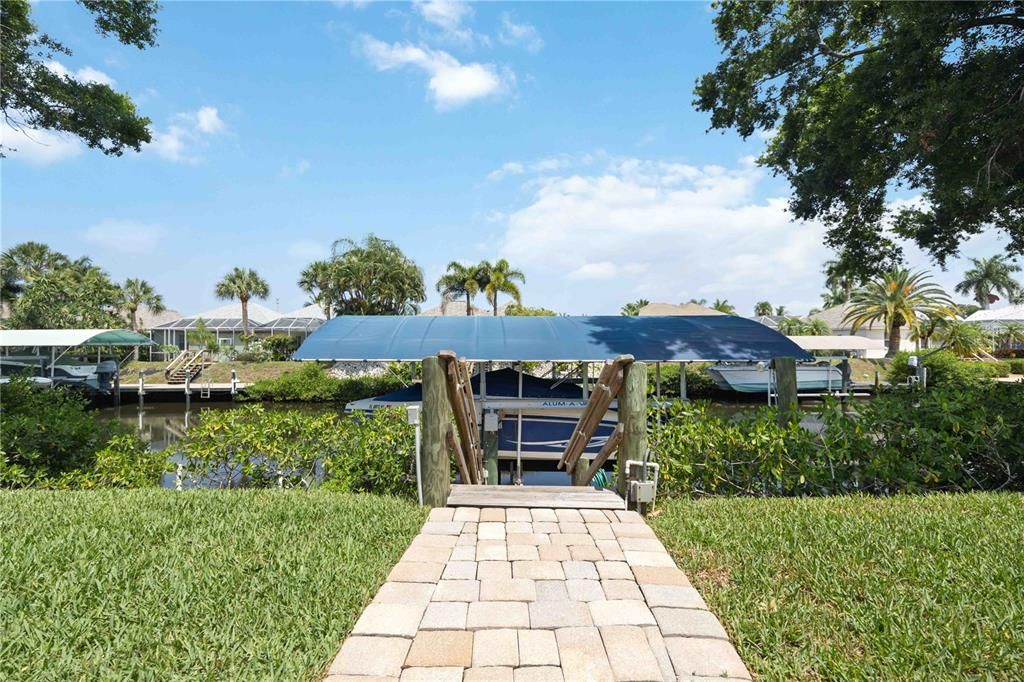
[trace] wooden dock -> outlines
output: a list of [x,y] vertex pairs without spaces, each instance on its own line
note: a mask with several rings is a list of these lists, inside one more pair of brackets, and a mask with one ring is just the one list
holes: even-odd
[[597,490],[589,487],[571,486],[500,486],[453,484],[447,500],[447,507],[477,507],[587,509],[625,510],[624,500],[611,490]]

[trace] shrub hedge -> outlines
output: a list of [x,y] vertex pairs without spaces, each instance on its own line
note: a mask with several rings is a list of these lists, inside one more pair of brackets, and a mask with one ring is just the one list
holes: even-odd
[[[981,379],[988,379],[1008,376],[1011,371],[1010,365],[1007,361],[988,362],[964,361],[948,350],[929,351],[925,350],[915,354],[920,358],[920,364],[928,369],[928,385],[935,386],[953,384],[960,384]],[[907,362],[912,354],[901,350],[889,363],[887,377],[890,382],[896,384],[904,383],[914,372]]]
[[661,492],[670,496],[709,495],[820,495],[853,492],[890,493],[903,491],[1024,489],[1024,392],[1017,386],[992,381],[935,387],[923,393],[915,389],[896,388],[856,407],[856,412],[847,412],[834,400],[825,401],[817,433],[794,424],[778,426],[774,409],[759,408],[729,419],[709,413],[707,403],[676,403],[667,409],[652,433],[651,444],[661,466]]
[[159,483],[165,459],[162,453],[151,453],[139,437],[113,421],[99,421],[90,413],[85,398],[64,388],[45,389],[18,377],[0,386],[2,413],[0,420],[0,488],[44,487],[49,488],[91,488],[105,486],[132,487],[154,486]]
[[407,424],[404,411],[396,408],[378,410],[368,416],[360,414],[344,417],[331,414],[314,415],[295,410],[269,410],[261,405],[246,405],[237,409],[206,411],[189,430],[181,445],[187,460],[187,476],[210,487],[254,487],[309,488],[320,482],[330,489],[352,492],[371,492],[415,498],[416,490],[413,465],[414,427]]
[[261,401],[347,402],[379,395],[400,389],[406,385],[400,377],[390,373],[378,376],[366,376],[340,379],[329,374],[317,363],[304,363],[295,371],[286,373],[276,378],[259,380],[245,389],[243,399]]

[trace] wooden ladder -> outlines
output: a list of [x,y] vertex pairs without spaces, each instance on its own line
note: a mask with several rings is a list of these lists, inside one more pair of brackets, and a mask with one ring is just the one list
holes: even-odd
[[452,451],[462,481],[468,484],[480,485],[484,483],[485,477],[484,461],[475,401],[467,362],[458,359],[453,351],[440,351],[438,357],[445,369],[447,394],[454,417],[455,429],[449,428],[446,437],[448,448]]
[[[589,400],[559,461],[558,469],[565,468],[568,473],[573,474],[576,466],[612,402],[618,395],[623,385],[626,368],[635,361],[632,355],[622,355],[605,364],[591,393]],[[597,471],[618,447],[623,437],[624,426],[620,423],[597,455],[587,471],[581,476],[573,475],[574,485],[587,485]]]

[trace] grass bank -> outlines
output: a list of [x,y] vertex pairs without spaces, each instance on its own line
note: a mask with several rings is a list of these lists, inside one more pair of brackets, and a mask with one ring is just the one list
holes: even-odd
[[140,490],[76,492],[0,492],[0,679],[316,679],[421,524],[425,514],[414,505],[388,497],[321,492]]
[[1017,679],[1024,662],[1024,498],[1018,494],[978,493],[885,498],[847,497],[808,499],[716,499],[668,501],[651,521],[657,533],[726,626],[751,671],[761,680],[974,679]]
[[[295,372],[301,368],[301,364],[293,361],[276,361],[254,362],[227,361],[214,363],[204,369],[200,380],[215,383],[230,383],[232,370],[236,370],[239,382],[250,383],[263,379],[273,379],[290,372]],[[167,366],[165,362],[132,361],[121,372],[121,383],[137,383],[140,370],[144,375],[147,383],[167,383],[162,370]]]

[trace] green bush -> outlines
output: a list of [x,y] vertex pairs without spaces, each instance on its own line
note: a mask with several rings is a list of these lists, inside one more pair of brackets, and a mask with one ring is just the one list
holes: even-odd
[[[1008,375],[1010,368],[1007,362],[988,362],[964,361],[948,350],[933,351],[925,350],[917,353],[920,364],[928,369],[928,385],[934,386],[969,383]],[[890,383],[902,384],[915,373],[908,363],[908,358],[916,353],[901,351],[890,360],[887,376]]]
[[187,459],[187,474],[205,485],[215,487],[255,487],[310,488],[321,481],[334,490],[416,496],[413,473],[414,432],[401,409],[381,409],[370,416],[339,417],[333,414],[314,415],[295,410],[270,410],[261,405],[247,405],[236,410],[206,410],[181,443]]
[[392,374],[341,379],[331,376],[317,363],[302,363],[297,371],[286,373],[276,378],[259,380],[245,389],[244,399],[264,401],[346,402],[379,395],[400,389],[405,385],[399,377]]
[[1010,373],[1019,375],[1024,374],[1024,360],[1011,360],[1007,363],[1010,369]]
[[71,488],[108,486],[135,487],[156,485],[163,470],[163,455],[148,452],[137,436],[125,434],[120,426],[113,421],[101,422],[90,413],[86,399],[62,388],[46,390],[19,378],[0,386],[0,402],[3,408],[0,420],[0,488],[40,487]]
[[260,343],[269,352],[271,361],[285,361],[291,359],[291,355],[297,350],[300,344],[299,338],[287,335],[271,335],[260,339]]
[[[686,382],[688,398],[705,398],[710,396],[717,386],[707,371],[707,363],[686,363]],[[680,369],[678,364],[666,364],[661,365],[661,394],[663,399],[680,398]],[[656,373],[652,364],[648,369],[648,391],[651,396],[655,395],[657,382]]]
[[816,495],[852,492],[891,493],[902,491],[996,489],[1004,488],[1024,490],[1024,394],[1017,386],[986,382],[935,387],[924,393],[911,389],[894,389],[858,406],[855,412],[844,411],[838,402],[827,400],[820,416],[822,427],[820,436],[794,425],[777,426],[774,411],[763,407],[730,419],[709,414],[706,403],[672,404],[651,436],[651,443],[661,465],[661,490],[668,495],[740,494],[753,495]]

